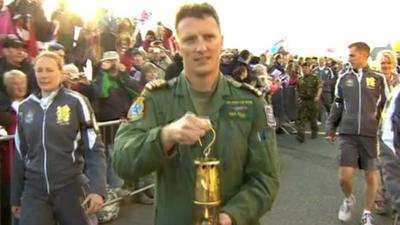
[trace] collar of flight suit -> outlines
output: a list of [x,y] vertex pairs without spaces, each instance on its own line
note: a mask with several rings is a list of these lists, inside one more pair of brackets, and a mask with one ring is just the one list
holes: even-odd
[[[219,73],[218,82],[218,83],[213,95],[212,95],[209,107],[208,112],[210,116],[215,115],[225,103],[225,98],[232,95],[231,91],[230,90],[229,84],[226,78],[224,78],[222,73]],[[191,106],[194,111],[194,107],[191,98],[187,93],[188,93],[188,85],[185,79],[186,79],[184,73],[181,73],[177,80],[177,84],[175,90],[175,95],[178,96],[184,100],[185,104],[186,105],[190,104]]]

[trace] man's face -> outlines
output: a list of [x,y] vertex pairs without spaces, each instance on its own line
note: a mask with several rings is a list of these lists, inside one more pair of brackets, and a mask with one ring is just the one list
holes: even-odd
[[368,58],[368,54],[364,53],[366,52],[361,51],[354,47],[352,47],[351,49],[350,47],[349,61],[353,67],[357,69],[360,68],[367,62]]
[[311,70],[310,66],[302,66],[302,70],[304,75],[306,76],[310,74],[311,74]]
[[217,76],[219,69],[219,57],[223,44],[223,38],[216,20],[210,16],[205,17],[200,19],[201,18],[188,17],[183,19],[179,22],[177,27],[178,47],[178,51],[183,58],[183,62],[186,74],[189,76],[206,76],[213,73]]
[[6,55],[7,60],[13,64],[20,64],[27,56],[27,55],[24,48],[15,48],[12,47],[4,49],[5,57]]

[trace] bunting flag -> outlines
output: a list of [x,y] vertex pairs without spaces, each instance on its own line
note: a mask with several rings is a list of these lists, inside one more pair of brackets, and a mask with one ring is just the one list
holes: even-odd
[[328,48],[327,47],[326,52],[330,53],[334,53],[335,51],[336,50],[332,48]]
[[138,20],[140,21],[142,25],[147,21],[149,20],[152,15],[152,13],[148,10],[143,10]]
[[273,45],[269,50],[266,50],[265,54],[269,53],[273,55],[277,53],[281,48],[283,43],[287,41],[286,40],[287,38],[285,37],[279,40],[275,43]]

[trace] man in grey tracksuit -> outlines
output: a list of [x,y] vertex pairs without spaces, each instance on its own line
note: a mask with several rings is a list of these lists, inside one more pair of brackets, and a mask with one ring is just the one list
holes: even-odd
[[62,87],[47,97],[43,97],[38,94],[32,94],[20,105],[18,115],[18,124],[15,136],[15,142],[17,151],[13,168],[11,201],[14,214],[20,210],[20,225],[43,225],[47,224],[74,225],[87,225],[87,221],[83,201],[92,194],[105,196],[105,162],[104,147],[97,133],[97,125],[90,106],[86,99],[79,94]]
[[[397,212],[400,212],[400,87],[396,87],[393,91],[391,96],[386,105],[385,109],[383,113],[379,131],[379,158],[382,164],[383,175],[384,183],[386,184],[387,192],[393,203]],[[400,221],[397,214],[395,224],[396,225],[400,225]]]
[[379,174],[377,168],[377,136],[378,122],[388,93],[388,89],[383,75],[373,71],[368,66],[368,61],[370,50],[369,46],[361,41],[350,45],[350,61],[352,68],[339,76],[336,86],[334,103],[332,106],[326,125],[327,133],[329,142],[333,143],[336,138],[335,134],[338,127],[341,141],[340,146],[341,153],[340,158],[339,179],[345,198],[339,211],[338,218],[342,221],[348,221],[350,220],[355,201],[352,188],[352,178],[357,167],[365,171],[365,182],[366,184],[364,209],[361,221],[361,225],[373,225],[372,211],[379,180]]

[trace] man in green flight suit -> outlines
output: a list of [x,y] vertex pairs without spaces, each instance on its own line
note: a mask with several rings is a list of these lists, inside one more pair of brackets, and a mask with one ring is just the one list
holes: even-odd
[[303,143],[305,139],[305,124],[308,120],[310,122],[311,132],[311,138],[313,139],[317,137],[318,129],[317,121],[318,111],[318,104],[322,91],[321,83],[318,77],[311,73],[311,67],[306,61],[302,66],[303,77],[299,81],[297,85],[298,102],[299,104],[298,117],[296,127],[297,125],[297,135],[296,139],[300,142]]
[[279,162],[274,131],[267,126],[267,120],[264,108],[265,103],[258,91],[250,86],[242,84],[226,78],[219,72],[219,56],[222,49],[223,41],[218,17],[214,8],[208,3],[183,5],[176,15],[177,44],[179,53],[183,58],[184,71],[175,79],[167,82],[155,81],[147,84],[144,92],[132,106],[128,115],[129,121],[121,126],[116,136],[113,166],[118,174],[125,179],[134,179],[156,171],[156,180],[155,225],[193,225],[193,207],[195,180],[195,159],[202,157],[203,149],[198,143],[200,139],[205,144],[210,142],[211,126],[216,130],[216,141],[212,147],[210,156],[220,160],[220,175],[221,205],[219,220],[221,225],[259,225],[259,218],[270,209],[277,193],[279,185]]

